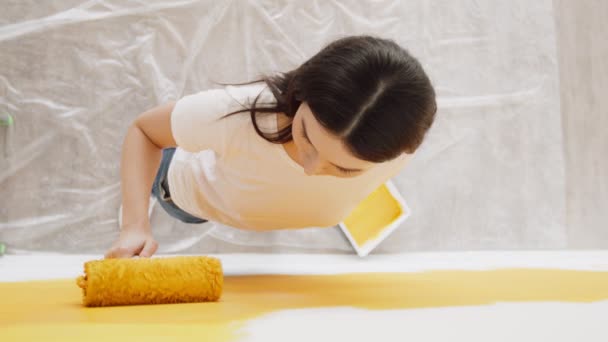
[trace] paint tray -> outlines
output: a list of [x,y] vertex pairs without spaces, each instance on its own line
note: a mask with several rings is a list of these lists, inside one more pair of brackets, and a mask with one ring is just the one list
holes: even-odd
[[410,216],[410,210],[406,203],[392,182],[388,181],[373,192],[362,202],[358,205],[344,221],[339,224],[340,228],[346,236],[357,253],[361,257],[366,256],[386,238]]

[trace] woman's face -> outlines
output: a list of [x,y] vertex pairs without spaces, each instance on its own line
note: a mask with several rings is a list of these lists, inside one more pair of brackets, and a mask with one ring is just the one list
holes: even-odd
[[353,177],[361,174],[373,167],[374,163],[356,158],[343,143],[341,139],[328,132],[315,118],[306,102],[302,102],[297,111],[292,123],[292,128],[293,142],[296,148],[298,156],[297,162],[303,167],[307,175],[328,175],[338,177]]

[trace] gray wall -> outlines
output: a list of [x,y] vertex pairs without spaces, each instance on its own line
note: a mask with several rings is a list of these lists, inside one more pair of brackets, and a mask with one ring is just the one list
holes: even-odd
[[565,140],[564,152],[566,157],[567,203],[567,218],[568,234],[571,248],[608,248],[608,95],[608,23],[608,2],[599,0],[569,1],[555,1],[560,73],[560,93]]

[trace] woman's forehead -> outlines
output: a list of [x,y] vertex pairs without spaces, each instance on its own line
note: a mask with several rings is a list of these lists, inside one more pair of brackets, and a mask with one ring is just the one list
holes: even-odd
[[305,129],[308,137],[310,141],[322,158],[329,162],[342,168],[351,169],[361,169],[366,170],[376,164],[360,159],[354,156],[347,146],[344,144],[343,140],[327,130],[316,118],[306,103],[304,101],[299,109],[295,120],[301,120],[302,129]]

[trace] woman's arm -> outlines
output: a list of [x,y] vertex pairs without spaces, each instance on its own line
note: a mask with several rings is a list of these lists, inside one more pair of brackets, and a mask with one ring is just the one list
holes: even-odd
[[130,257],[136,255],[147,257],[151,256],[157,250],[157,244],[152,235],[148,215],[149,199],[153,182],[160,163],[162,148],[177,146],[171,130],[171,113],[176,103],[172,102],[157,107],[140,114],[129,128],[122,147],[121,169],[122,217],[122,226],[119,238],[106,254],[106,258],[117,257]]

